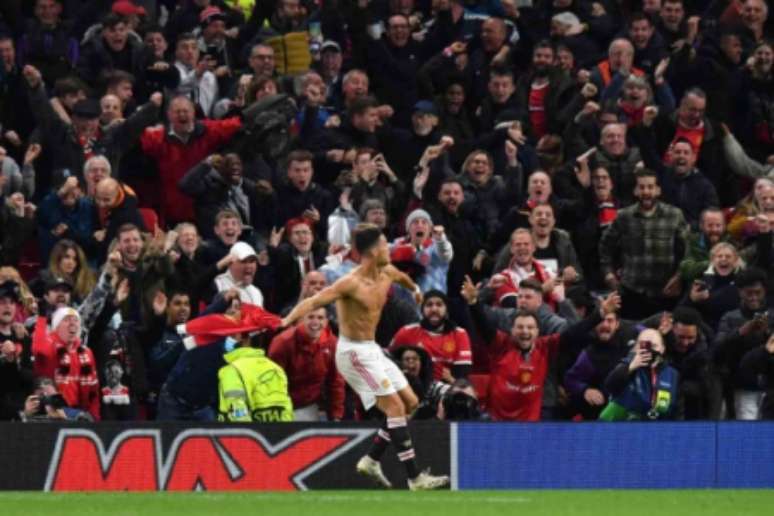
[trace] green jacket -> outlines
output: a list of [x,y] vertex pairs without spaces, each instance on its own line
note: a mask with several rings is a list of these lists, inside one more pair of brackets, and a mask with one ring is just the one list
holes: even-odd
[[[712,245],[711,246],[701,231],[692,231],[686,239],[686,249],[684,257],[679,266],[679,275],[685,285],[702,276],[708,268],[710,264],[710,252]],[[728,236],[724,234],[719,241],[723,242],[729,242]]]
[[219,370],[219,420],[233,422],[282,422],[293,421],[293,407],[288,392],[288,382],[284,369],[265,356],[264,350],[242,347],[234,350],[223,356],[227,364]]

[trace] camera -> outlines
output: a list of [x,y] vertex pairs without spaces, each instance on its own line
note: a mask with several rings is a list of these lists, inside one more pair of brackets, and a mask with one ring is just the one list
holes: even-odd
[[60,394],[52,394],[54,395],[40,396],[38,397],[39,403],[38,413],[43,415],[47,414],[46,407],[50,407],[55,410],[61,409],[66,407],[67,405],[62,395]]
[[652,351],[652,343],[649,341],[644,341],[639,344],[640,349],[647,351]]
[[446,420],[476,420],[480,418],[481,414],[478,400],[464,392],[451,389],[449,389],[442,399]]

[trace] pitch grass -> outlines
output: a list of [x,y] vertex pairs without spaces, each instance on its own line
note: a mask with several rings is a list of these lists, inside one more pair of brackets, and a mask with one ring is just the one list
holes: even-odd
[[7,516],[71,516],[103,515],[107,516],[200,515],[214,516],[218,515],[349,516],[440,516],[461,515],[484,516],[497,515],[540,516],[630,515],[657,516],[769,515],[774,514],[774,490],[578,490],[574,491],[472,491],[454,492],[444,491],[413,493],[405,491],[323,491],[300,493],[92,493],[57,494],[51,493],[0,493],[0,514]]

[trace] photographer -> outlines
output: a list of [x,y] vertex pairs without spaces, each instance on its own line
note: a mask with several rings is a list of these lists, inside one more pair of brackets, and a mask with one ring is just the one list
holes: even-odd
[[457,421],[488,420],[488,415],[482,413],[478,399],[475,390],[470,382],[466,379],[458,379],[446,391],[438,404],[437,414],[437,418],[441,420]]
[[665,361],[664,356],[666,349],[662,336],[656,329],[644,329],[639,335],[629,356],[610,373],[605,382],[605,388],[612,398],[598,418],[605,421],[673,419],[678,402],[678,372]]
[[442,381],[433,379],[433,361],[427,351],[421,347],[410,345],[401,345],[392,349],[392,354],[401,369],[404,373],[412,388],[419,398],[419,405],[412,419],[471,420],[481,419],[481,411],[475,391],[469,381],[465,379],[455,380],[451,385]]
[[23,422],[39,422],[63,420],[72,421],[93,422],[91,415],[87,412],[67,406],[64,397],[58,392],[54,381],[46,377],[37,378],[35,391],[25,401],[23,410],[19,411],[19,419]]

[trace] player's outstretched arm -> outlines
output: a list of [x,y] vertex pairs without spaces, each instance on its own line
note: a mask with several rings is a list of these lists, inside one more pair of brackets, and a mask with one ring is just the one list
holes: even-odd
[[334,302],[346,294],[352,287],[351,279],[346,276],[341,278],[332,285],[324,289],[315,295],[304,300],[297,304],[287,316],[282,319],[282,327],[289,327],[308,313],[318,308],[326,306]]
[[385,270],[391,277],[393,282],[397,283],[410,291],[414,293],[415,300],[419,306],[422,302],[422,294],[418,285],[411,279],[409,275],[401,271],[392,265],[388,265]]

